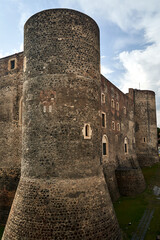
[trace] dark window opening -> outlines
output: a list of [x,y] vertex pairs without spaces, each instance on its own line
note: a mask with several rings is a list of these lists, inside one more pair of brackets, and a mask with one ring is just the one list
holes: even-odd
[[10,65],[11,63],[11,69],[14,69],[15,67],[15,60],[11,60]]
[[125,142],[125,153],[127,153],[127,144]]
[[144,137],[144,142],[146,142],[146,139]]
[[106,143],[103,143],[103,155],[107,155],[106,148]]
[[105,114],[102,113],[102,126],[105,127]]
[[85,136],[88,137],[89,135],[89,127],[90,126],[86,125],[85,130]]

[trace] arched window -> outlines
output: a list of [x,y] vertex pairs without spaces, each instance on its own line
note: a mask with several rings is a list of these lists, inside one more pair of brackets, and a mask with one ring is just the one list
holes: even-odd
[[92,131],[90,125],[91,124],[84,124],[84,127],[82,131],[84,136],[84,139],[91,139]]
[[85,136],[88,137],[89,135],[89,126],[90,125],[86,124],[85,129]]
[[102,139],[102,155],[104,156],[108,156],[109,154],[108,143],[108,139],[106,135],[104,135]]
[[115,123],[116,122],[112,121],[112,129],[115,130]]
[[114,99],[112,99],[111,102],[111,107],[114,108],[115,106]]
[[142,140],[143,143],[146,143],[147,142],[147,138],[145,137],[143,137]]
[[124,142],[124,150],[125,154],[128,154],[128,139],[129,138],[125,137]]
[[101,95],[101,99],[102,103],[105,103],[105,94],[103,92]]

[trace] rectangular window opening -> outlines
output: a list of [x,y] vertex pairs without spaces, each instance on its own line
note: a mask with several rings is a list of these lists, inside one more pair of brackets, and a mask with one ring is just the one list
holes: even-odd
[[103,155],[107,155],[106,148],[106,143],[103,143]]
[[127,144],[125,142],[125,153],[127,153]]
[[10,65],[12,70],[13,69],[15,68],[15,60],[11,60],[10,64],[12,65]]
[[105,114],[102,113],[102,126],[105,127]]

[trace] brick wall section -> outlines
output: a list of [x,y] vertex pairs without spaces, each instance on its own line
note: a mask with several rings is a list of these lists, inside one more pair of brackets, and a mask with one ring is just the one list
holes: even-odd
[[[155,94],[153,91],[143,90],[136,90],[130,89],[130,95],[133,95],[134,100],[135,104],[135,109],[136,139],[136,146],[137,146],[136,150],[139,163],[141,167],[147,166],[151,166],[160,160],[158,159],[157,142],[157,134],[156,113],[155,98]],[[145,141],[144,143],[144,139],[145,137]]]
[[[0,154],[1,158],[0,165],[0,223],[3,224],[6,222],[9,212],[14,196],[17,187],[20,174],[21,147],[21,127],[19,124],[19,102],[22,95],[23,67],[23,53],[19,53],[11,56],[0,59]],[[11,70],[9,67],[11,59],[15,59],[16,63],[16,68]]]
[[[25,38],[24,55],[26,59],[26,69],[24,78],[23,141],[23,153],[21,178],[2,240],[17,239],[29,240],[36,239],[82,239],[86,240],[93,239],[109,239],[113,240],[121,238],[120,232],[107,187],[103,176],[100,158],[101,154],[100,140],[101,136],[100,96],[99,47],[99,30],[95,22],[87,16],[76,11],[63,9],[42,11],[30,18],[25,25]],[[83,130],[85,122],[91,125],[92,134],[90,139],[84,139]]]

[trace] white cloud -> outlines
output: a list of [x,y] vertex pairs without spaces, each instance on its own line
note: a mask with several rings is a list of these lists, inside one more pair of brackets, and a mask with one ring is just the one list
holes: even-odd
[[106,76],[107,78],[109,74],[113,73],[113,70],[112,70],[106,66],[105,65],[101,65],[101,71],[102,75]]
[[21,32],[22,33],[23,33],[24,25],[26,21],[32,14],[32,13],[31,9],[29,5],[26,4],[28,3],[22,0],[12,0],[10,1],[14,2],[17,8],[20,15],[19,22],[19,29]]
[[148,18],[149,17],[152,19],[155,14],[159,11],[160,7],[160,1],[158,0],[133,0],[100,0],[101,1],[93,0],[87,0],[89,1],[83,0],[74,0],[67,1],[69,0],[64,0],[60,2],[63,4],[72,6],[75,2],[80,6],[83,11],[89,14],[98,15],[117,24],[120,28],[124,30],[124,31],[128,29],[134,30],[135,29],[141,29],[141,24],[143,24],[143,20]]
[[20,48],[15,49],[17,48],[10,49],[12,50],[6,52],[2,50],[0,50],[0,58],[1,58],[17,53],[23,51],[23,43],[21,43],[19,47]]
[[[150,46],[149,46],[144,50],[136,50],[129,52],[123,52],[119,54],[119,59],[124,68],[124,73],[120,78],[120,88],[126,93],[128,88],[137,88],[144,89],[149,89],[155,91],[157,99],[157,102],[160,102],[160,57],[159,59],[158,54],[160,51],[160,44],[154,44]],[[160,110],[158,110],[158,124],[160,127]],[[156,105],[159,109],[160,105],[160,104]]]

